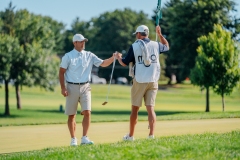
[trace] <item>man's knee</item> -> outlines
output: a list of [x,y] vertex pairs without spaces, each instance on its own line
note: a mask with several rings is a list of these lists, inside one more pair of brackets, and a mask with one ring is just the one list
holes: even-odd
[[133,106],[132,104],[132,113],[138,113],[139,109],[139,107],[137,106]]
[[146,105],[147,112],[148,111],[154,111],[154,106],[150,105]]
[[84,110],[81,114],[85,116],[86,117],[90,117],[91,113],[91,111],[89,110]]
[[75,115],[69,115],[68,117],[68,121],[73,121],[75,119]]

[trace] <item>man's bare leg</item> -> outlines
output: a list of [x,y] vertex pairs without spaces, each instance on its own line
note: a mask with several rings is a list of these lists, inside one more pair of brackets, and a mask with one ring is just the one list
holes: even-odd
[[155,126],[156,122],[156,115],[154,109],[154,107],[152,106],[146,106],[146,107],[148,114],[148,118],[150,130],[149,135],[154,135]]
[[75,119],[76,115],[69,115],[68,118],[68,126],[71,137],[71,138],[75,138],[76,124],[76,123]]
[[138,116],[139,107],[137,106],[133,106],[132,104],[132,109],[130,117],[130,131],[129,135],[131,138],[134,134],[135,126],[137,124]]
[[87,110],[86,110],[82,112],[83,116],[84,116],[83,119],[82,123],[83,131],[83,136],[87,136],[88,130],[90,125],[91,119],[91,111]]

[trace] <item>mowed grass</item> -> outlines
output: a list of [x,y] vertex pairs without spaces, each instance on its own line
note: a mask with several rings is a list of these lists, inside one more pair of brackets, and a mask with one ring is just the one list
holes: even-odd
[[[228,133],[210,133],[190,135],[163,137],[157,138],[154,140],[147,140],[141,139],[137,140],[132,143],[126,142],[120,142],[108,144],[101,144],[72,147],[47,148],[42,150],[5,154],[0,154],[0,159],[89,159],[167,159],[240,159],[240,131],[236,130]],[[235,90],[232,95],[225,97],[226,105],[225,112],[222,111],[221,97],[210,91],[210,113],[205,113],[205,92],[201,92],[198,87],[195,87],[189,84],[177,85],[159,90],[155,108],[158,121],[165,120],[209,119],[218,118],[240,118],[240,90]],[[11,116],[7,117],[3,116],[4,110],[4,86],[0,90],[0,126],[4,126],[25,125],[60,124],[66,123],[67,117],[64,113],[59,111],[59,105],[65,105],[65,99],[61,94],[58,86],[55,92],[47,92],[38,88],[27,88],[23,87],[21,94],[22,110],[16,110],[16,102],[14,88],[10,86],[10,110]],[[109,99],[107,105],[103,106],[102,104],[106,99],[108,85],[91,85],[92,89],[92,122],[110,122],[129,121],[130,109],[131,109],[130,94],[131,86],[111,85]],[[141,107],[139,114],[139,121],[147,121],[147,113],[145,107]],[[77,123],[82,122],[82,116],[77,115]]]
[[85,145],[74,147],[70,147],[48,148],[41,150],[7,154],[0,155],[0,159],[13,159],[25,159],[32,160],[41,159],[62,160],[73,159],[90,160],[94,159],[103,160],[109,159],[120,160],[124,159],[139,160],[143,160],[174,159],[193,159],[197,160],[208,159],[215,160],[229,159],[234,160],[240,159],[240,131],[238,130],[220,134],[214,133],[210,133],[190,135],[174,136],[157,138],[153,140],[140,139],[133,142],[120,142],[109,144],[89,145]]
[[[210,113],[205,113],[205,105],[206,101],[205,96],[205,91],[201,92],[200,89],[189,84],[184,84],[180,85],[175,85],[172,87],[160,87],[160,89],[157,96],[155,109],[157,116],[157,120],[195,119],[222,118],[240,118],[240,91],[236,90],[229,96],[225,96],[226,107],[224,112],[222,112],[221,96],[214,94],[211,90],[210,95]],[[65,106],[65,99],[61,94],[59,85],[54,92],[47,92],[39,88],[29,88],[23,87],[21,91],[21,96],[22,110],[16,110],[16,101],[14,87],[9,86],[10,90],[9,96],[10,110],[11,116],[7,117],[3,116],[4,110],[5,100],[4,85],[0,90],[0,126],[19,125],[29,125],[52,124],[57,124],[66,123],[67,117],[64,113],[59,111],[59,106],[61,105]],[[129,120],[131,105],[130,94],[131,86],[117,85],[111,85],[110,92],[107,104],[103,106],[102,103],[106,100],[106,96],[108,89],[108,85],[95,85],[91,84],[92,92],[92,122],[104,122],[127,121]],[[143,104],[139,112],[139,121],[147,121],[147,113]],[[82,116],[78,115],[77,118],[77,123],[82,122]],[[78,113],[80,110],[80,105],[79,107]]]

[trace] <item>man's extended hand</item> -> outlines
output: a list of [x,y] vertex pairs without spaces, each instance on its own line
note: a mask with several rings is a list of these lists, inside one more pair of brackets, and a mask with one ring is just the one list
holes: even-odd
[[117,59],[117,50],[116,52],[112,54],[112,57],[116,59]]
[[160,25],[156,26],[156,32],[159,36],[162,35],[160,26],[158,26]]
[[116,55],[117,59],[121,58],[122,60],[122,54],[118,52],[116,52]]

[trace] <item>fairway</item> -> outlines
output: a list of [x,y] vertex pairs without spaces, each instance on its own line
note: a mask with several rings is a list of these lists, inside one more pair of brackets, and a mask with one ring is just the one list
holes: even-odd
[[[24,126],[18,126],[0,127],[0,139],[1,143],[0,148],[0,154],[5,153],[17,152],[34,150],[38,150],[46,148],[53,147],[68,146],[70,142],[70,138],[66,124],[58,124],[54,125],[46,125]],[[156,127],[155,135],[156,137],[176,135],[191,134],[198,134],[207,132],[211,132],[222,133],[240,129],[240,118],[233,118],[231,119],[212,119],[198,120],[158,121]],[[105,143],[112,143],[116,142],[121,141],[122,136],[128,132],[129,122],[107,122],[105,123],[95,123],[91,124],[90,130],[88,135],[96,144]],[[146,138],[148,134],[148,122],[138,122],[137,127],[136,125],[135,139]],[[77,138],[80,139],[82,132],[81,125],[79,122],[77,125]]]
[[[198,87],[195,87],[189,84],[182,84],[167,88],[164,90],[159,90],[157,96],[155,109],[158,121],[162,120],[195,119],[240,118],[240,91],[236,90],[230,95],[225,97],[225,101],[226,105],[225,112],[222,112],[221,103],[221,97],[211,92],[210,107],[210,112],[204,112],[205,108],[205,92],[201,93]],[[60,94],[61,90],[59,85],[54,92],[47,92],[39,88],[29,88],[23,87],[21,94],[22,110],[16,110],[16,97],[14,87],[10,87],[9,99],[11,116],[3,116],[5,103],[4,98],[4,88],[0,89],[0,126],[36,125],[51,124],[66,124],[67,118],[64,113],[59,111],[60,104],[65,105],[65,98]],[[92,92],[92,122],[96,123],[101,122],[121,122],[129,120],[130,110],[130,93],[131,87],[122,85],[112,85],[108,104],[103,106],[102,104],[106,99],[106,92],[109,86],[105,85],[99,85],[91,84]],[[147,121],[147,113],[145,107],[141,107],[139,111],[139,121]],[[77,122],[80,123],[83,117],[77,116]]]

